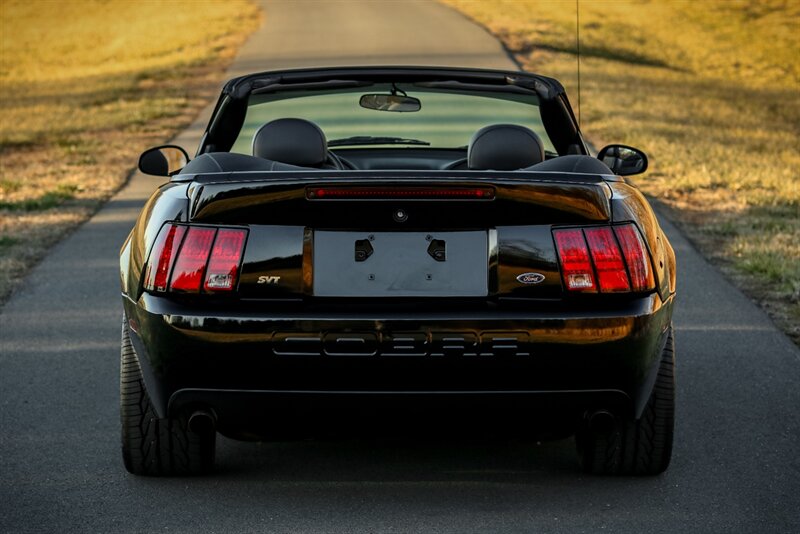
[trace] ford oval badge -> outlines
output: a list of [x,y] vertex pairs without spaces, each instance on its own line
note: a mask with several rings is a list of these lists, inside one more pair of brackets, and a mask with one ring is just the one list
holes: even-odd
[[545,276],[539,273],[530,272],[528,273],[523,273],[516,277],[517,281],[524,284],[538,284],[545,280]]

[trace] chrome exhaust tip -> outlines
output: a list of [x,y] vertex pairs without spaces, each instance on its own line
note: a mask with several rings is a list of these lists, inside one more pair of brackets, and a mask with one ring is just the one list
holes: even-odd
[[611,434],[616,429],[616,418],[613,413],[606,410],[597,410],[589,415],[588,420],[588,426],[590,431],[594,433],[605,435]]
[[198,434],[208,434],[216,431],[216,417],[212,412],[205,410],[199,410],[192,413],[188,420],[188,429],[192,432]]

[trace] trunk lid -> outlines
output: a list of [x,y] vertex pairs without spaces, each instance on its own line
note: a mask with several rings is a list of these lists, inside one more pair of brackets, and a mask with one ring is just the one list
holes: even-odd
[[[219,175],[198,176],[190,190],[191,209],[190,220],[200,222],[243,224],[268,224],[297,225],[315,228],[353,228],[423,230],[442,228],[481,228],[520,224],[562,224],[609,221],[610,217],[610,189],[600,177],[554,173],[449,173],[442,177],[436,173],[336,172],[335,178],[323,171],[281,173],[236,173],[229,176],[237,181],[219,181]],[[493,190],[493,198],[457,199],[421,199],[383,196],[379,198],[312,198],[313,191],[326,186],[364,188],[451,190],[456,189],[485,188]],[[394,207],[406,208],[411,216],[400,227],[391,215]]]
[[[556,299],[563,293],[551,227],[555,225],[600,224],[611,221],[609,188],[600,177],[562,175],[555,173],[427,173],[336,173],[335,179],[320,172],[255,174],[242,181],[240,173],[221,181],[219,175],[198,177],[190,188],[190,223],[246,226],[249,231],[238,288],[239,297],[265,299],[421,297],[519,298]],[[336,195],[318,194],[328,187]]]

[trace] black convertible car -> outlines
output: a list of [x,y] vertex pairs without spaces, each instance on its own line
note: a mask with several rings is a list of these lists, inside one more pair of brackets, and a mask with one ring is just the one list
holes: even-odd
[[574,435],[583,470],[601,474],[658,474],[668,467],[673,446],[674,354],[671,318],[675,293],[675,256],[646,199],[623,176],[645,172],[648,159],[639,149],[613,144],[591,158],[562,86],[554,79],[522,72],[410,67],[366,67],[264,72],[228,81],[192,161],[180,147],[161,146],[144,152],[138,164],[142,172],[170,177],[150,198],[121,250],[120,267],[123,304],[121,380],[122,453],[127,470],[140,476],[207,473],[214,465],[216,432],[237,439],[283,439],[341,435],[533,435],[556,438]]

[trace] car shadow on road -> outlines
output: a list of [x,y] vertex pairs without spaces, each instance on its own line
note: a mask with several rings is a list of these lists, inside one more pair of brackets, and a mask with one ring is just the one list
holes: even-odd
[[216,476],[221,478],[256,479],[280,482],[479,482],[527,483],[557,474],[581,474],[577,459],[573,440],[539,441],[532,439],[472,439],[468,440],[405,438],[386,438],[362,440],[342,439],[252,443],[234,441],[219,437]]

